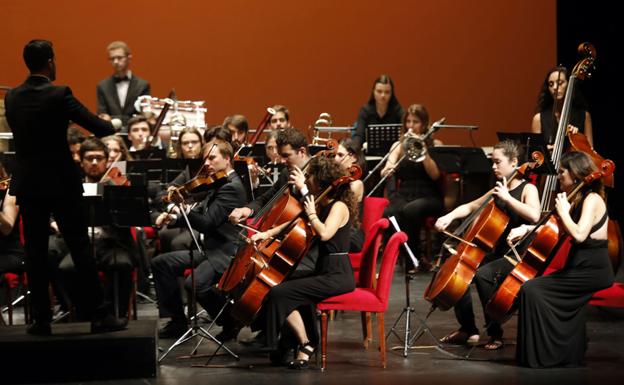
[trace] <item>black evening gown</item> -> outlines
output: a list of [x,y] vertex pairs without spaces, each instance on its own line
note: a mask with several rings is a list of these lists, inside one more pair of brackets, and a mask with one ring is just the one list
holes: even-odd
[[[585,329],[585,313],[587,305],[593,293],[611,286],[614,280],[614,276],[608,255],[607,240],[596,240],[588,237],[583,243],[573,244],[564,268],[549,275],[536,278],[527,282],[522,286],[519,297],[519,312],[516,359],[519,365],[536,368],[544,367],[563,366],[573,367],[582,365],[587,345]],[[606,213],[602,220],[590,230],[590,234],[602,226],[607,218]]]
[[[319,241],[319,252],[314,274],[303,278],[288,280],[273,288],[269,291],[266,305],[267,329],[267,346],[274,349],[278,348],[278,339],[281,332],[292,338],[289,328],[285,322],[288,315],[295,310],[299,310],[303,319],[308,337],[312,345],[316,345],[318,341],[318,334],[315,307],[317,303],[329,297],[346,293],[354,290],[355,284],[353,272],[348,255],[351,229],[351,220],[341,227],[331,239],[325,242]],[[324,222],[328,216],[332,203],[320,211],[319,218]]]

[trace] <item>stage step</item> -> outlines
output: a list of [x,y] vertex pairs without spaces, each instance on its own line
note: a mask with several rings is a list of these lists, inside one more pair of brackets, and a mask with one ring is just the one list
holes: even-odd
[[90,323],[78,323],[56,324],[52,326],[52,336],[33,336],[26,334],[24,325],[5,327],[0,327],[0,383],[64,382],[69,381],[100,380],[127,378],[144,378],[155,377],[157,372],[157,320],[147,320],[131,321],[126,330],[108,333],[90,334]]

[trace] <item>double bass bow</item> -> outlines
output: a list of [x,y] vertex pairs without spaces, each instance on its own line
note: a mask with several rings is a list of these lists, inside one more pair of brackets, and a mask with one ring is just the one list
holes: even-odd
[[[492,251],[496,243],[503,233],[509,221],[509,217],[495,205],[494,197],[491,193],[480,207],[467,217],[458,228],[462,231],[471,226],[461,239],[459,238],[461,231],[457,231],[451,236],[462,240],[462,242],[446,261],[442,265],[425,290],[424,298],[432,303],[433,307],[447,310],[454,306],[465,293],[473,279],[479,266],[488,252]],[[540,166],[543,162],[544,158],[542,153],[536,151],[532,153],[533,162],[527,162],[515,170],[508,182]]]
[[[543,216],[533,229],[520,239],[516,244],[520,244],[525,240],[532,239],[530,243],[524,250],[523,255],[519,261],[515,261],[510,257],[506,256],[507,260],[515,264],[514,268],[507,276],[501,285],[490,299],[485,308],[488,315],[495,321],[502,323],[509,319],[513,311],[521,287],[525,282],[542,274],[555,254],[568,237],[563,231],[562,226],[556,213],[556,209],[552,209],[547,215]],[[589,175],[576,185],[573,190],[567,197],[569,202],[574,200],[583,187],[598,179],[608,177],[613,174],[615,167],[614,163],[607,159],[602,162],[601,169]]]

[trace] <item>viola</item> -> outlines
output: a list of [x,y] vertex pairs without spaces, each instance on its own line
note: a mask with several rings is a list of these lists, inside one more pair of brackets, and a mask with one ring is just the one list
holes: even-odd
[[[447,310],[454,306],[465,293],[473,279],[479,266],[487,254],[491,252],[507,226],[510,218],[496,206],[492,195],[490,195],[479,209],[466,219],[460,227],[462,232],[470,223],[470,228],[463,237],[463,243],[459,245],[456,252],[447,259],[434,276],[425,291],[424,298],[442,310]],[[526,175],[528,171],[538,167],[543,163],[544,157],[539,151],[532,154],[534,162],[527,162],[517,169],[511,177],[510,181],[521,175]],[[452,235],[456,238],[460,233]]]
[[[501,323],[509,319],[515,307],[516,300],[522,285],[529,280],[541,275],[559,249],[566,241],[568,237],[564,232],[558,216],[556,214],[556,209],[552,209],[547,215],[543,216],[533,230],[524,236],[522,240],[534,237],[526,248],[520,261],[516,263],[514,268],[508,275],[486,305],[485,310],[492,319]],[[582,188],[596,179],[607,177],[613,174],[615,166],[613,162],[607,159],[601,165],[601,169],[585,177],[573,190],[568,196],[568,201],[572,201]],[[514,261],[510,257],[506,257],[510,261]]]
[[[240,322],[246,325],[250,324],[261,307],[269,290],[285,280],[295,269],[299,262],[307,253],[315,234],[309,222],[301,217],[303,210],[301,203],[292,197],[287,191],[284,199],[286,202],[281,212],[289,212],[292,216],[284,230],[274,238],[263,241],[257,248],[253,244],[243,249],[240,255],[247,258],[247,269],[244,275],[245,280],[237,284],[234,280],[234,274],[227,272],[228,277],[220,283],[220,287],[231,288],[238,286],[239,296],[235,301],[231,311],[232,316]],[[322,201],[332,190],[361,177],[362,171],[358,166],[354,165],[349,169],[350,175],[340,177],[329,186],[315,199],[315,203]],[[245,261],[241,260],[235,265],[240,270],[244,270]],[[256,252],[253,252],[248,248],[252,248]]]

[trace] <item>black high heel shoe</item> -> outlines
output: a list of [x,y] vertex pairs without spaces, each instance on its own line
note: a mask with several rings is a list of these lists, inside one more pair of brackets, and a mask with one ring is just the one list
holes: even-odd
[[315,351],[315,348],[309,343],[304,343],[306,344],[300,345],[297,352],[307,355],[307,359],[296,359],[288,364],[289,369],[294,369],[301,370],[309,368],[309,362],[311,358]]

